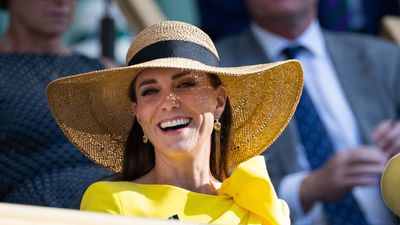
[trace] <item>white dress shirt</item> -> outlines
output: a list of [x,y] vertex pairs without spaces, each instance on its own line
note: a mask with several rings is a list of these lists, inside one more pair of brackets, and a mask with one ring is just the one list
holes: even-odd
[[[318,22],[314,21],[301,36],[294,40],[288,40],[266,31],[253,23],[250,27],[256,38],[269,58],[273,61],[285,60],[282,54],[283,49],[289,46],[296,45],[301,45],[305,47],[304,51],[300,52],[297,58],[303,65],[305,86],[328,133],[331,139],[336,151],[342,151],[359,146],[361,144],[359,131],[352,111],[348,103],[336,74],[332,61],[326,48],[324,37]],[[324,213],[322,203],[317,203],[308,213],[304,213],[300,201],[299,193],[301,181],[308,173],[310,166],[307,160],[302,144],[298,142],[297,149],[299,156],[298,161],[305,171],[289,175],[283,178],[278,189],[279,196],[289,203],[293,225],[308,224],[316,225],[319,224],[327,224]],[[353,189],[353,193],[368,222],[372,225],[394,225],[393,218],[385,206],[380,194],[378,179],[376,185],[368,187],[357,187]]]

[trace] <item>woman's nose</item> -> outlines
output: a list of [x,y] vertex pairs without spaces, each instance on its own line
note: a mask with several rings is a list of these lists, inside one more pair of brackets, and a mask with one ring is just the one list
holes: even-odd
[[168,111],[173,109],[174,108],[179,107],[179,97],[175,94],[171,92],[167,93],[163,101],[162,105],[162,109]]

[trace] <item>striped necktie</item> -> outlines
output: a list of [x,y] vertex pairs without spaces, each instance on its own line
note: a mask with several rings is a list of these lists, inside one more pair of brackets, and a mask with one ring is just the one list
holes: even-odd
[[[306,88],[304,87],[303,92],[296,110],[294,117],[299,131],[299,135],[307,156],[309,162],[312,169],[317,169],[323,165],[335,152],[334,147],[328,134],[309,95]],[[338,200],[334,202],[324,203],[325,214],[330,225],[367,225],[365,218],[354,197],[351,192],[349,192]],[[283,50],[282,53],[287,59],[295,59],[299,52],[306,50],[303,46],[296,46],[288,47]]]

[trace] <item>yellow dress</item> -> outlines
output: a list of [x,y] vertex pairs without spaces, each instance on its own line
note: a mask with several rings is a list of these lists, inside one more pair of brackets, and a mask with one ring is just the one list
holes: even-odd
[[115,182],[103,181],[92,184],[85,193],[81,203],[81,210],[87,210],[122,215],[167,219],[173,217],[186,222],[195,222],[215,224],[267,224],[271,225],[282,224],[290,224],[288,205],[282,200],[278,199],[267,172],[264,159],[260,156],[256,156],[240,164],[231,175],[231,176],[224,181],[218,191],[218,195],[212,195],[193,192],[172,185],[141,184],[130,182]]

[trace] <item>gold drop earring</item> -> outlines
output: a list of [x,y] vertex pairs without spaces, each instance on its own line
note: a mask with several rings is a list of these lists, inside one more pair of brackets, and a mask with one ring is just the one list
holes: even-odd
[[146,143],[144,144],[148,143],[149,140],[148,137],[144,134],[142,138],[143,138],[143,143]]
[[215,120],[214,125],[214,130],[218,132],[221,130],[221,123],[217,120],[219,119]]

